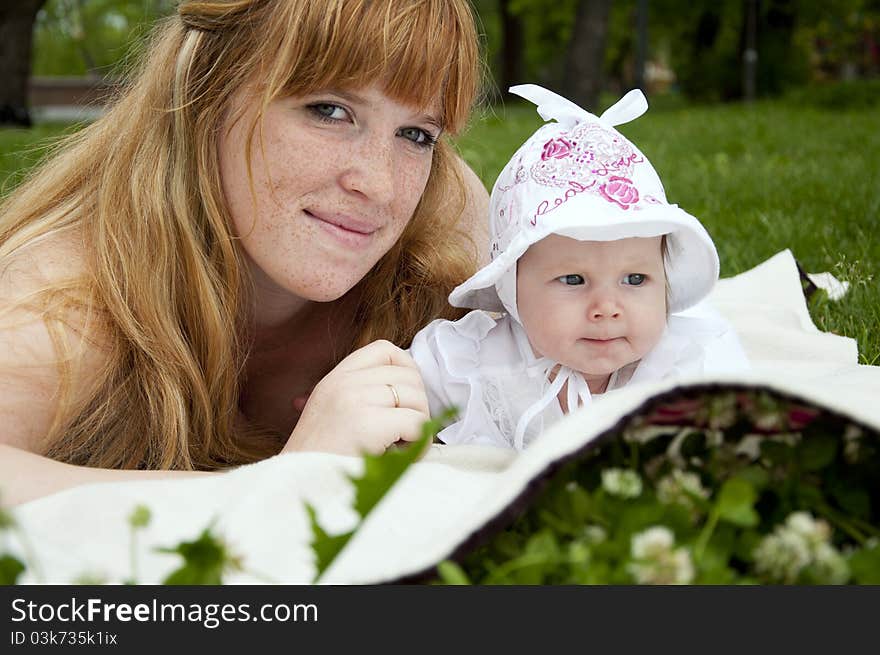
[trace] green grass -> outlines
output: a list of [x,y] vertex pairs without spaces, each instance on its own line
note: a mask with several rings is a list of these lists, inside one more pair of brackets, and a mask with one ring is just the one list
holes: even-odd
[[[618,128],[644,151],[663,181],[668,199],[700,218],[713,237],[719,251],[723,277],[743,272],[788,247],[807,272],[829,271],[851,283],[850,293],[838,303],[820,299],[810,305],[812,317],[820,329],[856,338],[862,364],[880,364],[880,276],[875,275],[880,263],[880,113],[876,108],[838,111],[799,106],[779,101],[744,105],[683,106],[672,103],[652,109],[635,121]],[[531,105],[519,104],[488,112],[459,139],[459,149],[489,189],[508,158],[542,122]]]
[[[874,275],[880,264],[880,141],[880,115],[875,108],[832,110],[779,101],[744,105],[687,106],[661,98],[644,116],[620,129],[640,147],[660,174],[669,199],[701,219],[715,240],[721,257],[723,277],[742,272],[788,247],[808,272],[829,271],[851,283],[851,292],[839,302],[812,302],[811,313],[820,329],[856,338],[862,364],[880,364],[880,276]],[[458,141],[459,150],[489,189],[508,158],[541,122],[533,107],[520,104],[485,112]],[[69,128],[63,125],[47,125],[28,130],[0,130],[0,189],[8,191],[40,157],[46,145]]]
[[58,138],[75,130],[77,126],[66,123],[47,123],[38,125],[30,129],[14,128],[0,128],[0,196],[3,196],[14,188],[30,168],[40,161],[52,144],[56,142]]

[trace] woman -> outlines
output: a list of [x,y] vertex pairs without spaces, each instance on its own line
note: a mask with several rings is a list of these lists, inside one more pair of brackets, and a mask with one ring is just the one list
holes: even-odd
[[422,380],[402,347],[430,319],[450,315],[447,293],[475,270],[477,248],[468,234],[467,219],[482,213],[486,192],[439,137],[460,130],[474,99],[478,74],[477,36],[467,0],[217,0],[181,2],[178,12],[158,29],[141,69],[103,118],[76,135],[0,207],[0,426],[0,479],[5,501],[18,502],[89,481],[195,474],[254,461],[283,451],[380,452],[396,440],[415,440],[428,411]]

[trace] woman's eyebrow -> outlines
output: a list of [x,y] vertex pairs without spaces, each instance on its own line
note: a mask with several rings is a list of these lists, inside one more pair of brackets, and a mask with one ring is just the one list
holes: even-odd
[[343,99],[354,104],[360,104],[368,107],[372,107],[372,103],[370,102],[364,97],[354,92],[340,89],[326,89],[326,93],[338,96]]
[[440,120],[434,116],[430,114],[422,114],[415,116],[416,122],[423,122],[428,124],[434,127],[438,130],[443,130],[444,127]]

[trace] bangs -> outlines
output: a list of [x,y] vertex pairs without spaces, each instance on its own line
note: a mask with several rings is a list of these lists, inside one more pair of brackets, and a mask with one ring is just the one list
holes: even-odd
[[377,83],[393,100],[427,111],[437,104],[440,121],[444,129],[454,134],[461,130],[471,109],[477,89],[479,55],[473,16],[465,0],[329,0],[325,2],[286,3],[286,26],[268,73],[270,95],[302,95],[329,88],[354,89]]

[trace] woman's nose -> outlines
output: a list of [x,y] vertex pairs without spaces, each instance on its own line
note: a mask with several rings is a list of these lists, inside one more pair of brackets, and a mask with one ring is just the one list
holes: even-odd
[[377,139],[364,139],[351,149],[348,164],[342,176],[342,183],[346,190],[360,194],[379,204],[388,204],[394,199],[396,179],[395,162],[392,144],[381,142]]

